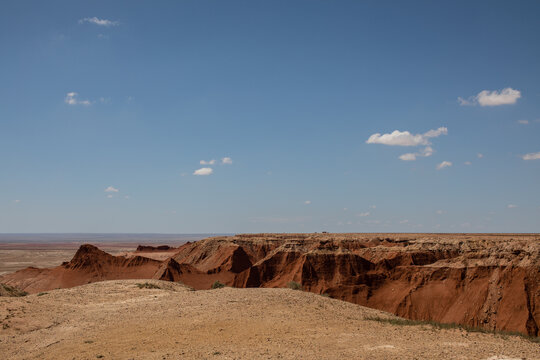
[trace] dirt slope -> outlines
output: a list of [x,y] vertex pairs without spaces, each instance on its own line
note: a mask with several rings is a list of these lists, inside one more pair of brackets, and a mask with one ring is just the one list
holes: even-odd
[[488,334],[468,333],[458,330],[438,330],[428,326],[395,326],[367,319],[374,317],[391,317],[379,311],[305,292],[282,289],[225,289],[202,291],[192,291],[176,283],[148,280],[162,289],[141,289],[136,285],[147,280],[126,280],[101,282],[68,289],[54,290],[42,295],[31,295],[21,298],[0,298],[0,354],[7,359],[274,359],[483,359],[540,359],[539,345],[517,337],[501,337]]

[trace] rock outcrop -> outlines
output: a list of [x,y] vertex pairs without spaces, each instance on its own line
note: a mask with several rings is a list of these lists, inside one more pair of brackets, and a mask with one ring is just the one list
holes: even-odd
[[59,288],[66,288],[104,280],[133,279],[147,279],[153,276],[161,265],[161,261],[139,256],[135,256],[127,258],[123,256],[113,256],[92,245],[84,244],[78,250],[72,260],[54,268],[42,269],[31,267],[3,276],[2,282],[28,292],[33,293]]
[[209,289],[215,280],[234,287],[285,287],[291,281],[300,282],[304,290],[390,312],[406,318],[459,324],[496,330],[517,331],[538,337],[540,324],[540,236],[518,234],[255,234],[210,238],[180,246],[166,261],[158,261],[140,256],[126,257],[110,255],[90,245],[83,245],[71,261],[53,269],[28,268],[3,277],[2,282],[30,293],[60,287],[69,287],[102,280],[146,278],[182,282],[196,289]]
[[540,235],[471,235],[463,234],[447,235],[425,234],[260,234],[205,239],[184,247],[174,257],[179,263],[187,263],[214,276],[221,274],[220,281],[235,287],[285,287],[290,280],[301,283],[304,290],[329,295],[335,298],[386,311],[414,320],[430,320],[498,330],[518,331],[538,337],[540,321]]

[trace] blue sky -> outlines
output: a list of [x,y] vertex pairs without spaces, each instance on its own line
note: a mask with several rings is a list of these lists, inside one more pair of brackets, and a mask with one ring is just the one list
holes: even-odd
[[540,232],[540,4],[536,1],[391,2],[383,1],[91,1],[1,1],[0,14],[0,232],[151,232],[168,233],[332,231],[347,232]]

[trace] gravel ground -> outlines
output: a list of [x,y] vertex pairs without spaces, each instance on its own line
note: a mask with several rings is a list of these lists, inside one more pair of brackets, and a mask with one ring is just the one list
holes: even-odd
[[[203,291],[194,291],[180,284],[150,280],[123,280],[101,282],[73,288],[56,290],[19,298],[0,297],[0,353],[4,359],[262,359],[522,359],[540,359],[540,345],[519,337],[466,332],[458,329],[442,330],[427,326],[398,326],[366,319],[372,317],[393,317],[387,313],[305,292],[286,289],[239,289],[227,288]],[[155,284],[159,289],[139,288],[141,283]]]

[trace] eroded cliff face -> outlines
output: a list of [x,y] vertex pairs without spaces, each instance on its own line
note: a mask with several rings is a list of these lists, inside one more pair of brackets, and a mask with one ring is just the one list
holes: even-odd
[[68,287],[101,280],[119,279],[148,278],[182,282],[197,289],[209,289],[215,280],[236,287],[284,287],[291,281],[301,283],[304,290],[329,295],[335,298],[386,311],[411,319],[455,323],[497,330],[518,331],[538,337],[540,322],[540,235],[454,234],[251,234],[228,237],[215,237],[183,245],[168,259],[162,262],[140,256],[128,257],[110,255],[92,246],[84,245],[71,261],[53,269],[40,269],[30,268],[7,275],[0,281],[30,292],[42,291],[59,287]]
[[285,287],[289,281],[300,282],[305,290],[317,293],[325,293],[335,298],[387,311],[406,318],[454,323],[499,330],[511,330],[538,336],[540,321],[540,237],[536,235],[446,235],[412,234],[400,235],[376,234],[259,234],[205,239],[185,247],[173,257],[180,263],[185,262],[231,286],[238,287]]

